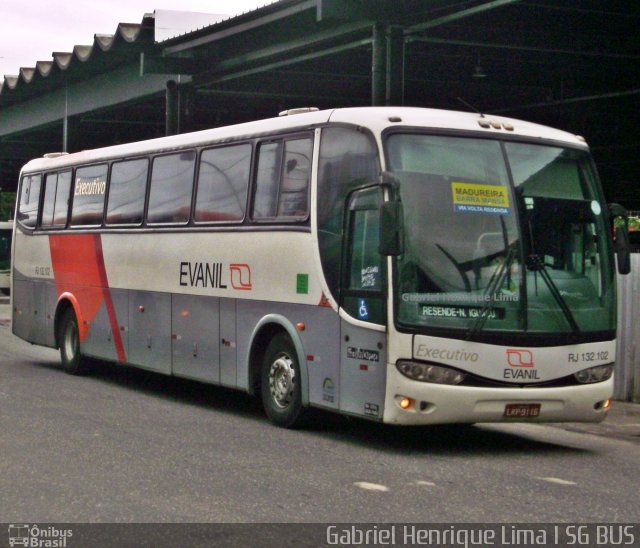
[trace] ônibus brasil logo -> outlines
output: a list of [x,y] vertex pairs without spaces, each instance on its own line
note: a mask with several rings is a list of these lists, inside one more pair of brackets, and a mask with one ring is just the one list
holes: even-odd
[[41,527],[35,524],[31,525],[27,524],[9,524],[8,530],[9,538],[9,543],[10,547],[19,546],[38,548],[62,548],[67,547],[67,539],[73,536],[72,529],[61,529],[54,526]]

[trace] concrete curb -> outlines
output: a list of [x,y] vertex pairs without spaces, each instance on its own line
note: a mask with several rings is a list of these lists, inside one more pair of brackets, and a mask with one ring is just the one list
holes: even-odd
[[640,404],[630,402],[614,401],[606,419],[600,423],[555,423],[550,425],[572,432],[584,433],[640,443]]

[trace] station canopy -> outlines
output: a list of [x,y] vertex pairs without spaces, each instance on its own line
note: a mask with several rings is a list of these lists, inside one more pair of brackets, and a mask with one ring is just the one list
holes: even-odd
[[583,135],[590,144],[609,200],[617,201],[631,209],[640,209],[640,45],[640,3],[618,0],[282,0],[236,17],[196,19],[194,24],[203,28],[158,41],[155,16],[144,16],[139,24],[120,24],[113,36],[96,35],[92,45],[80,46],[24,69],[15,77],[5,76],[0,89],[0,188],[15,189],[18,170],[29,158],[64,149],[72,151],[275,116],[281,110],[304,106],[326,108],[380,104],[403,105],[477,111],[529,120]]

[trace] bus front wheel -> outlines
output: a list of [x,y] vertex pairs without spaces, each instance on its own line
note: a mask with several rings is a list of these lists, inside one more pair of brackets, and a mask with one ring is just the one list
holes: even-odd
[[269,419],[276,425],[288,428],[293,428],[301,425],[304,413],[304,409],[302,405],[300,367],[294,345],[288,335],[281,333],[273,338],[267,348],[263,361],[261,375],[261,393],[264,409]]
[[69,308],[63,312],[61,319],[58,338],[61,360],[63,368],[68,374],[79,375],[87,373],[86,362],[83,358],[80,351],[80,339],[77,319],[73,309]]

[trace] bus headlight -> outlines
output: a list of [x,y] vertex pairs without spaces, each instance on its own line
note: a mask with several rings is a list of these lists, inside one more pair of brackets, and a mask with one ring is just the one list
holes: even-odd
[[607,380],[613,375],[613,364],[602,365],[582,370],[574,374],[575,379],[580,383],[585,384],[600,382]]
[[399,360],[396,364],[397,369],[408,378],[419,381],[432,383],[443,384],[456,385],[462,382],[465,378],[466,374],[458,370],[443,366],[434,364]]

